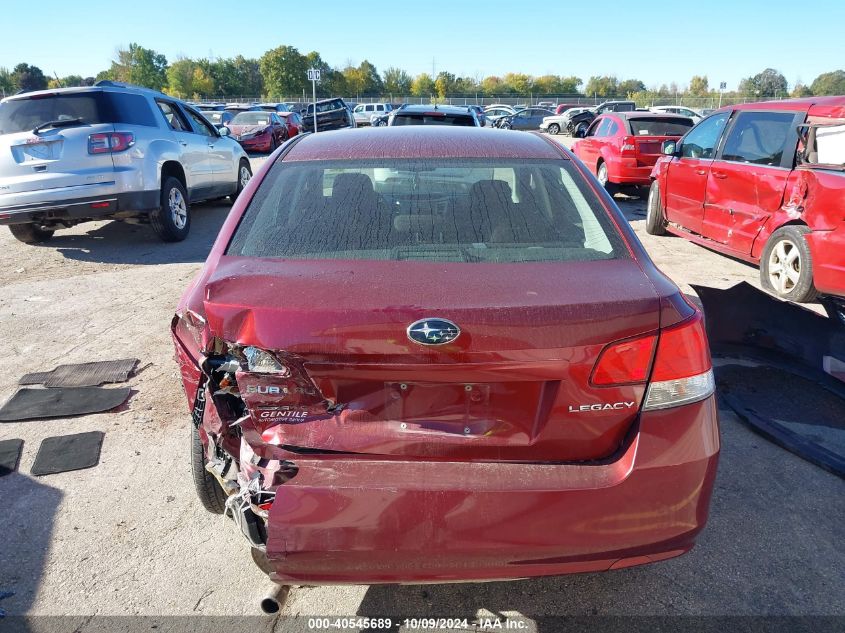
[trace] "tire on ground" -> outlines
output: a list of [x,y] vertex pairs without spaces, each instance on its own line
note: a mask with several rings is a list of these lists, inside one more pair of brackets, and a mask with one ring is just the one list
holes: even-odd
[[646,225],[646,233],[653,235],[665,235],[667,222],[660,198],[660,193],[659,186],[657,181],[653,181],[649,191],[647,206]]
[[[606,180],[602,184],[607,192],[612,196],[617,192],[619,188],[616,184],[611,182],[607,179],[609,176],[606,163],[602,161],[597,166],[596,173],[600,183],[602,182],[602,177]],[[603,177],[602,174],[602,169],[604,172]]]
[[[820,295],[813,282],[813,265],[812,256],[805,235],[811,231],[808,227],[801,225],[788,225],[780,228],[771,234],[763,250],[760,263],[760,277],[763,288],[783,299],[798,302],[812,302]],[[782,271],[778,278],[786,277],[784,286],[776,287],[771,278],[772,273],[777,274],[778,268]],[[788,266],[793,274],[786,272]]]
[[190,453],[192,476],[197,495],[206,510],[215,514],[223,514],[225,509],[226,494],[216,479],[206,469],[205,451],[200,438],[199,431],[194,425],[190,423],[191,433],[191,444]]
[[[237,178],[237,191],[230,197],[234,201],[239,196],[252,176],[252,170],[249,161],[245,159],[241,159],[238,167]],[[245,180],[242,173],[244,169],[250,175]]]
[[[159,208],[153,211],[150,215],[151,225],[158,236],[165,242],[175,242],[184,240],[189,232],[191,221],[190,207],[186,188],[179,179],[171,176],[165,178],[162,185]],[[185,217],[180,227],[171,206],[171,195],[177,192],[184,204]]]
[[27,244],[35,244],[45,242],[53,236],[55,230],[49,229],[44,229],[37,225],[32,223],[18,224],[8,225],[13,236],[18,240]]

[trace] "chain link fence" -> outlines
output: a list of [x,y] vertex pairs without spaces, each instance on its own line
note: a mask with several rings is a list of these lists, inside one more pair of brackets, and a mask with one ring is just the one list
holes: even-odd
[[[382,102],[416,104],[438,103],[462,106],[475,105],[487,106],[495,104],[502,104],[512,106],[556,106],[563,103],[590,106],[594,106],[609,100],[634,100],[639,107],[646,107],[670,105],[680,105],[698,109],[716,108],[720,106],[759,101],[780,100],[787,97],[759,97],[755,95],[740,95],[732,94],[698,97],[681,95],[669,96],[658,96],[647,93],[637,93],[630,98],[621,96],[613,97],[589,97],[582,95],[529,95],[523,96],[505,95],[497,96],[467,95],[451,96],[443,98],[432,96],[423,97],[408,95],[360,96],[341,96],[346,103],[378,103]],[[302,96],[273,99],[252,96],[226,97],[221,96],[202,99],[196,103],[237,103],[244,104],[268,102],[307,103],[310,99],[303,100]]]

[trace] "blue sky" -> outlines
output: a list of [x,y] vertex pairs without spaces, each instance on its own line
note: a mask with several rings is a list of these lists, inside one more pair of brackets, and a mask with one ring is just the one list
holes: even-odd
[[771,66],[781,71],[792,86],[799,79],[808,84],[819,74],[845,66],[845,1],[820,0],[808,5],[780,0],[702,0],[695,2],[644,0],[581,2],[471,1],[317,0],[200,2],[176,0],[111,1],[93,0],[73,3],[43,0],[35,6],[30,2],[10,2],[3,7],[0,25],[0,67],[11,67],[22,60],[38,66],[47,74],[88,76],[107,68],[117,48],[133,41],[165,54],[170,61],[180,54],[191,57],[257,56],[280,44],[294,45],[303,53],[315,50],[336,67],[369,59],[380,71],[393,64],[413,74],[444,69],[459,75],[482,76],[509,73],[577,75],[586,81],[590,75],[607,74],[643,80],[647,86],[675,81],[683,86],[694,73],[707,75],[712,87],[724,80],[732,90],[741,78]]

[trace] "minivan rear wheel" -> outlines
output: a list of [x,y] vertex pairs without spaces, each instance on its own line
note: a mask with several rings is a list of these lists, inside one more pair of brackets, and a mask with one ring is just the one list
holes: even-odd
[[646,223],[646,233],[653,235],[664,235],[666,232],[666,227],[667,223],[664,211],[661,203],[659,186],[657,181],[653,181],[649,190],[647,206]]
[[42,228],[41,226],[32,223],[18,224],[8,225],[13,236],[18,240],[27,244],[34,244],[46,242],[54,235],[54,230]]
[[150,218],[152,226],[157,235],[165,242],[176,242],[184,240],[189,232],[191,219],[187,191],[181,181],[174,177],[167,177],[163,183],[159,208],[151,213]]
[[761,257],[760,266],[761,285],[767,290],[784,299],[797,302],[810,302],[815,300],[819,294],[813,283],[812,256],[805,235],[811,231],[808,227],[799,225],[791,225],[782,227],[774,232],[766,243]]

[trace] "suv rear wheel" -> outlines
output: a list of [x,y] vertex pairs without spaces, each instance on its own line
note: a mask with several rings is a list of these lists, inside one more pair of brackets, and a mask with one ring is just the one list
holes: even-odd
[[798,225],[783,226],[774,232],[767,242],[761,257],[760,269],[761,283],[764,288],[782,298],[797,302],[810,302],[816,299],[819,294],[813,283],[812,256],[804,235],[810,231],[809,227]]
[[8,225],[13,236],[18,240],[27,244],[34,244],[46,242],[53,236],[55,230],[49,229],[45,229],[35,224],[30,223],[26,224],[18,224]]
[[184,185],[176,177],[167,177],[163,183],[159,208],[152,212],[150,216],[152,226],[157,235],[165,242],[175,242],[184,240],[187,236],[190,228],[190,208],[187,193]]

